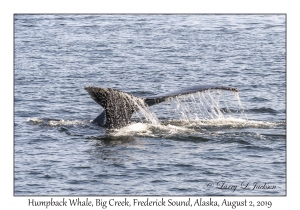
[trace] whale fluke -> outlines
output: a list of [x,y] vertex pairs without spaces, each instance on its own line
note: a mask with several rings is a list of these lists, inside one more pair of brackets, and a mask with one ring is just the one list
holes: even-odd
[[221,86],[205,86],[195,86],[168,93],[146,97],[137,97],[119,90],[114,89],[110,88],[90,87],[83,87],[90,95],[92,99],[104,108],[104,111],[97,117],[92,121],[99,125],[105,127],[109,129],[118,129],[127,125],[130,123],[130,119],[133,113],[139,110],[141,107],[150,106],[166,101],[167,99],[182,95],[190,94],[198,92],[201,92],[212,89],[217,90],[226,90],[231,91],[238,92],[238,88],[233,88]]
[[231,91],[238,92],[238,90],[237,88],[233,88],[222,86],[217,86],[209,85],[203,86],[205,85],[201,85],[199,86],[195,86],[186,88],[168,93],[157,95],[146,97],[145,98],[145,103],[149,106],[155,105],[155,104],[163,102],[170,98],[182,95],[192,94],[193,93],[202,92],[208,90],[226,90]]

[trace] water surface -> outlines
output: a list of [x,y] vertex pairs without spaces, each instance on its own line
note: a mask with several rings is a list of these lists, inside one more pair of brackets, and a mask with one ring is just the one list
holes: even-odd
[[[286,43],[286,20],[284,15],[14,15],[14,195],[207,195],[286,195]],[[93,101],[83,87],[92,86],[115,88],[140,97],[163,93],[195,85],[220,85],[239,88],[238,95],[225,91],[205,93],[209,103],[201,109],[201,97],[187,98],[180,102],[166,102],[150,108],[159,123],[150,122],[140,113],[134,114],[132,124],[119,130],[110,132],[90,122],[104,110]],[[252,189],[255,182],[262,185],[275,186],[275,189]],[[239,186],[236,190],[220,189],[222,184]],[[241,183],[249,183],[250,189],[240,189]],[[213,109],[221,112],[214,114]]]

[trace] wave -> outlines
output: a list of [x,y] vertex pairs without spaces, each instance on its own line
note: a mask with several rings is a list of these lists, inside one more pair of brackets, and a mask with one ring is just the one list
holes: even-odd
[[[240,137],[252,139],[284,139],[283,135],[275,136],[269,136],[268,129],[275,129],[279,127],[285,126],[285,122],[275,122],[251,120],[234,118],[213,119],[188,121],[186,120],[172,120],[160,119],[160,124],[155,124],[147,122],[133,122],[127,126],[120,129],[112,130],[106,130],[96,125],[90,120],[68,120],[29,118],[26,121],[32,124],[37,124],[43,127],[56,128],[61,132],[64,132],[68,135],[85,137],[89,139],[93,139],[109,141],[120,141],[123,139],[138,137],[157,138],[162,138],[183,141],[204,142],[212,140],[219,140],[221,135],[223,140],[228,139],[229,142],[233,138],[235,142],[240,143]],[[264,129],[264,132],[260,132],[256,129]],[[258,134],[260,133],[267,133],[265,134]],[[246,142],[241,142],[242,144]]]
[[254,97],[250,99],[251,101],[256,102],[269,102],[270,100],[265,98],[259,97]]
[[[230,118],[211,119],[199,120],[161,120],[161,122],[157,124],[150,123],[144,122],[145,123],[139,122],[133,122],[127,126],[115,131],[133,132],[131,131],[150,129],[157,129],[162,131],[167,130],[171,130],[184,132],[187,131],[191,132],[191,129],[200,128],[224,128],[228,129],[233,128],[250,128],[248,127],[257,128],[274,128],[280,126],[285,126],[285,121],[276,122],[252,120],[235,118],[230,117]],[[92,123],[92,120],[72,120],[41,118],[43,119],[37,118],[28,118],[27,122],[35,124],[40,124],[47,125],[52,127],[67,126],[77,126],[81,125],[84,126],[89,125],[93,125],[98,126]]]
[[277,122],[259,121],[242,119],[230,118],[225,119],[220,119],[198,120],[193,121],[177,120],[170,120],[162,121],[161,124],[139,123],[133,123],[127,126],[117,130],[113,131],[110,135],[115,136],[121,136],[132,135],[136,136],[157,137],[162,137],[166,138],[171,137],[175,137],[179,135],[182,137],[191,136],[203,136],[207,134],[222,134],[227,131],[231,129],[259,128],[269,129],[284,126],[285,126],[285,122]]
[[271,108],[263,107],[259,108],[255,108],[247,110],[245,110],[246,112],[261,113],[267,113],[274,114],[278,112],[278,111]]

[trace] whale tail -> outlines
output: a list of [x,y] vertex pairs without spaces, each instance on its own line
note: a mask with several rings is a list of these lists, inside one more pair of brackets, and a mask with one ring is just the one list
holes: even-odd
[[104,111],[97,117],[92,121],[99,125],[105,127],[109,129],[118,129],[127,125],[130,123],[130,119],[133,113],[139,110],[141,107],[150,106],[166,101],[167,99],[182,95],[190,94],[204,91],[212,89],[226,90],[231,91],[238,92],[237,88],[233,88],[221,86],[195,86],[168,93],[146,97],[137,97],[119,90],[114,89],[110,88],[88,87],[83,87],[90,95],[92,99],[104,108]]

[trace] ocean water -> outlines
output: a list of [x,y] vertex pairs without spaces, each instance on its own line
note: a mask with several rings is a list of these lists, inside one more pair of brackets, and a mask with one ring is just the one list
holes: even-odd
[[[14,14],[14,195],[113,195],[203,196],[218,195],[286,195],[286,15],[280,15],[70,15],[34,15]],[[95,103],[85,90],[84,85],[118,89],[130,94],[141,97],[169,92],[195,85],[219,85],[238,88],[238,94],[227,91],[210,91],[177,98],[151,107],[145,116],[141,111],[133,115],[131,124],[118,130],[111,131],[93,124],[92,120],[102,112],[102,107]]]

